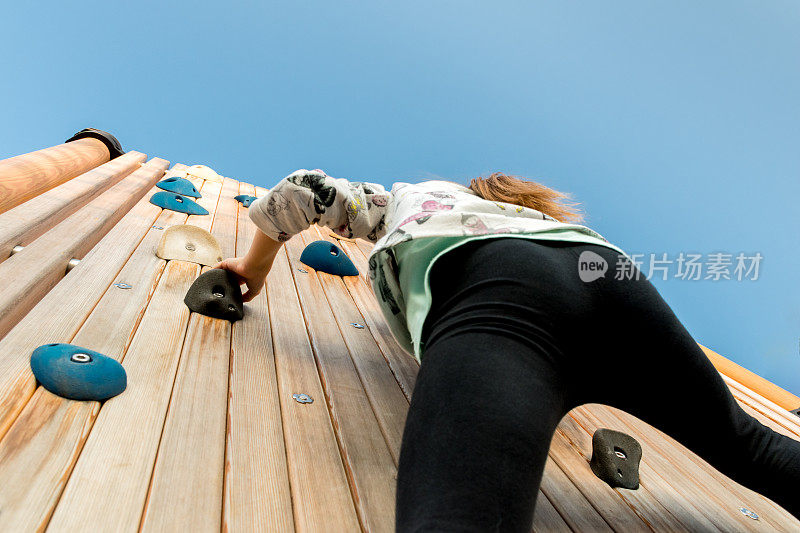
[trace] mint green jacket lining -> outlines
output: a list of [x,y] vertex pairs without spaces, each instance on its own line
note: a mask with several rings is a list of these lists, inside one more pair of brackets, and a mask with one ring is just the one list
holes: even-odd
[[613,249],[624,255],[622,250],[606,241],[572,229],[560,229],[532,234],[498,234],[452,237],[432,237],[416,239],[401,243],[395,246],[395,253],[399,270],[398,281],[406,303],[406,316],[408,330],[411,336],[415,358],[421,363],[424,350],[421,340],[422,329],[432,301],[429,277],[432,266],[439,257],[459,246],[471,241],[490,238],[509,237],[543,240],[568,241],[602,245]]

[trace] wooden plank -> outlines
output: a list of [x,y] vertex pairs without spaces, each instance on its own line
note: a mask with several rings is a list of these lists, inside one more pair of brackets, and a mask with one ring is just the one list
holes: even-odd
[[[391,453],[393,462],[397,466],[399,458],[399,453],[409,402],[391,371],[368,327],[364,318],[356,306],[343,281],[343,277],[317,272],[317,277],[347,348]],[[318,239],[322,236],[312,229],[299,235],[305,245]],[[352,323],[362,325],[363,329],[353,328]],[[291,257],[299,258],[299,252]],[[295,266],[301,266],[298,259]]]
[[140,167],[147,157],[139,152],[131,151],[5,212],[0,215],[0,263],[8,258],[16,245],[25,246],[84,205]]
[[138,529],[167,408],[189,317],[189,309],[179,304],[199,270],[199,265],[178,261],[169,261],[125,357],[128,386],[124,393],[105,402],[86,442],[49,523],[48,531],[100,531],[105,530],[134,531]]
[[[368,530],[391,530],[394,526],[394,514],[396,466],[363,383],[353,359],[363,359],[367,354],[351,354],[320,284],[320,278],[330,275],[315,271],[298,260],[304,245],[298,236],[285,243],[304,315],[327,398],[331,406],[331,412],[341,451],[363,527]],[[409,405],[392,379],[400,401],[405,404],[402,421]],[[397,410],[396,406],[383,403],[378,409]],[[402,428],[398,431],[389,427],[391,434],[402,433]],[[369,332],[360,331],[362,336],[369,337]],[[298,270],[303,268],[307,273],[302,273]]]
[[166,160],[155,158],[122,181],[106,191],[68,218],[37,239],[21,252],[0,263],[0,279],[13,280],[0,295],[0,339],[4,336],[43,296],[65,276],[68,263],[73,258],[82,258],[151,188],[162,175],[169,164]]
[[585,531],[598,532],[612,532],[613,530],[603,518],[549,455],[545,467],[540,490],[549,501],[572,530],[581,532]]
[[721,375],[736,399],[742,404],[751,407],[761,415],[769,420],[769,423],[764,423],[774,429],[796,440],[800,440],[800,417],[788,411],[784,408],[745,386],[735,380],[724,375]]
[[109,150],[102,141],[94,138],[85,138],[6,159],[0,161],[0,214],[103,163],[110,160]]
[[[222,520],[223,482],[227,414],[229,361],[231,348],[231,322],[191,312],[188,328],[156,461],[141,529],[156,531],[218,531]],[[234,255],[238,204],[234,197],[238,192],[238,183],[225,177],[215,214],[211,232],[220,244],[224,257]],[[204,267],[202,272],[207,272],[211,267]]]
[[[675,488],[653,468],[649,461],[642,461],[639,466],[640,488],[635,491],[619,490],[624,494],[633,494],[639,490],[643,490],[650,494],[672,514],[683,526],[691,531],[721,531],[709,518],[704,515],[698,502],[686,497],[684,492]],[[583,410],[572,410],[569,415],[562,420],[562,428],[573,428],[567,435],[577,449],[582,450],[584,460],[590,461],[592,448],[591,437],[598,428],[591,419],[586,417]],[[584,429],[583,434],[579,433],[578,428]]]
[[573,531],[567,524],[552,504],[542,492],[538,490],[537,494],[532,531],[535,533],[568,533]]
[[[97,529],[138,529],[142,518],[157,452],[175,379],[179,359],[184,343],[190,313],[182,301],[189,287],[199,273],[199,265],[180,261],[169,261],[125,355],[125,367],[128,374],[128,389],[122,394],[104,403],[59,501],[48,528],[54,530]],[[190,216],[184,222],[210,231],[222,184],[206,181],[201,184],[203,197],[197,202],[210,211],[210,215]],[[137,428],[133,431],[121,432],[121,428]],[[85,501],[93,501],[91,508],[85,506]]]
[[715,367],[721,374],[734,380],[763,397],[780,406],[786,411],[800,408],[800,398],[749,370],[737,364],[712,350],[698,343],[700,347]]
[[676,495],[675,491],[660,491],[666,484],[660,483],[658,478],[645,462],[640,469],[640,483],[638,489],[613,488],[596,476],[591,469],[590,464],[592,453],[592,435],[571,416],[567,415],[561,421],[554,437],[550,455],[586,496],[606,517],[606,511],[618,516],[605,518],[617,530],[624,524],[614,523],[630,511],[616,512],[613,507],[621,502],[633,512],[654,531],[719,531],[713,523],[700,515],[700,519],[696,519],[697,510],[686,502],[673,500]]
[[[762,496],[742,486],[720,473],[693,452],[668,436],[656,433],[656,429],[624,411],[601,404],[587,404],[576,409],[584,409],[584,415],[600,427],[605,427],[632,434],[644,449],[642,461],[646,461],[678,490],[694,501],[707,517],[725,531],[773,531],[786,525],[798,523],[793,517]],[[755,521],[747,517],[738,510],[743,506],[759,514],[760,520]]]
[[[30,370],[29,356],[36,347],[51,342],[65,342],[72,339],[162,211],[148,202],[149,194],[140,200],[104,238],[82,259],[80,263],[45,296],[0,343],[0,437],[4,435],[35,390],[35,380]],[[52,309],[59,309],[60,313],[54,313]]]
[[358,247],[346,242],[341,242],[337,244],[347,253],[361,273],[359,277],[343,277],[344,283],[362,315],[368,328],[380,347],[383,355],[407,399],[410,401],[411,396],[419,369],[419,364],[412,354],[405,351],[397,342],[384,318],[368,280],[368,269],[366,259]]
[[[100,409],[100,402],[66,400],[54,395],[39,386],[33,396],[0,443],[0,486],[5,487],[0,493],[0,514],[5,528],[18,531],[40,530],[45,527]],[[115,281],[127,283],[132,289],[120,289],[111,285],[75,337],[58,339],[101,352],[121,361],[152,294],[167,263],[152,253],[164,231],[151,228],[120,272]],[[163,210],[154,225],[163,227],[184,222],[186,214]]]
[[[281,409],[296,529],[303,531],[327,530],[334,523],[341,531],[358,531],[360,527],[325,397],[295,288],[285,246],[277,255],[267,279],[266,289],[280,395]],[[294,400],[292,394],[309,394],[314,403],[300,403]]]
[[[267,304],[266,291],[262,290],[254,300],[245,304],[244,319],[233,324],[229,390],[227,439],[224,484],[223,531],[251,531],[259,528],[277,532],[289,532],[294,530],[291,495],[282,426],[279,394]],[[247,209],[239,209],[236,255],[244,256],[250,247],[255,229],[249,218]],[[252,185],[240,183],[240,194],[254,195],[255,191]]]

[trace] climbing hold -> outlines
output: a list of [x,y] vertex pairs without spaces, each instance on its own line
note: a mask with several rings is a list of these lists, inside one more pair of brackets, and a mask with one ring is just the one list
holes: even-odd
[[207,210],[189,198],[181,195],[164,191],[158,191],[150,199],[150,203],[162,208],[192,215],[207,215],[210,213]]
[[194,282],[185,295],[184,302],[192,311],[208,316],[233,321],[243,319],[244,309],[240,286],[234,274],[226,270],[220,269],[211,269],[199,276]]
[[221,176],[212,169],[204,165],[194,165],[187,168],[186,171],[186,175],[214,182],[222,183],[223,179]]
[[30,362],[32,371],[39,383],[46,389],[56,395],[73,400],[92,400],[101,401],[117,395],[124,391],[127,385],[126,372],[120,363],[114,359],[97,352],[66,343],[55,343],[40,346],[33,351]]
[[165,230],[159,242],[156,252],[157,257],[167,260],[181,260],[212,266],[223,260],[220,246],[215,238],[207,231],[196,226],[179,224],[171,226]]
[[347,255],[339,248],[334,244],[324,240],[318,240],[307,245],[300,256],[300,261],[316,270],[339,276],[357,276],[359,272]]
[[185,196],[196,198],[201,198],[201,195],[190,181],[184,178],[173,176],[156,183],[156,186],[166,191],[173,192]]
[[621,487],[631,489],[637,489],[639,485],[639,476],[638,469],[642,454],[642,448],[635,438],[625,433],[605,428],[601,428],[595,431],[592,438],[592,446],[593,450],[590,462],[590,466],[595,475],[613,487]]
[[252,202],[258,199],[257,198],[257,197],[249,195],[242,194],[234,197],[234,199],[241,203],[243,207],[249,207]]

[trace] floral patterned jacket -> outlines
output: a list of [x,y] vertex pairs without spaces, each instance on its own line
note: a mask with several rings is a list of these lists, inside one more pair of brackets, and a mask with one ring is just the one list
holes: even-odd
[[465,186],[446,181],[432,180],[415,184],[396,182],[388,193],[382,185],[330,177],[322,171],[301,169],[284,178],[264,196],[253,202],[249,209],[249,216],[259,229],[274,240],[283,242],[314,224],[330,227],[336,234],[349,238],[362,238],[374,243],[368,262],[370,282],[387,322],[401,346],[409,346],[411,342],[406,323],[404,299],[399,286],[398,269],[393,247],[408,240],[432,237],[463,236],[508,233],[535,233],[560,228],[575,229],[607,242],[600,234],[583,225],[563,223],[539,211],[514,204],[485,200]]

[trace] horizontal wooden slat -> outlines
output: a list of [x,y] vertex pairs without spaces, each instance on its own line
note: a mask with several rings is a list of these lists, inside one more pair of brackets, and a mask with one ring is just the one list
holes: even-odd
[[29,359],[31,353],[38,346],[52,342],[65,342],[72,339],[162,211],[148,202],[149,194],[140,200],[92,250],[82,259],[80,263],[45,296],[0,343],[0,437],[4,435],[35,390],[35,380],[30,370]]
[[[184,342],[190,312],[182,300],[199,272],[199,265],[180,261],[169,261],[125,355],[124,363],[128,376],[128,387],[124,393],[105,402],[74,468],[47,529],[57,531],[94,530],[137,530],[141,521],[178,365]],[[210,211],[210,215],[188,217],[185,223],[210,230],[222,185],[206,181],[202,188],[203,197],[198,202]],[[94,502],[86,507],[86,501]]]
[[147,157],[142,153],[131,151],[38,196],[0,215],[0,263],[8,258],[16,245],[25,246],[116,183],[140,167]]
[[68,263],[73,258],[81,258],[132,208],[163,174],[168,165],[166,160],[155,158],[125,179],[103,193],[81,209],[40,237],[21,252],[0,263],[0,279],[9,280],[0,296],[0,339],[65,275]]
[[109,150],[103,142],[94,138],[84,138],[77,140],[6,159],[0,161],[0,214],[4,212],[109,160]]

